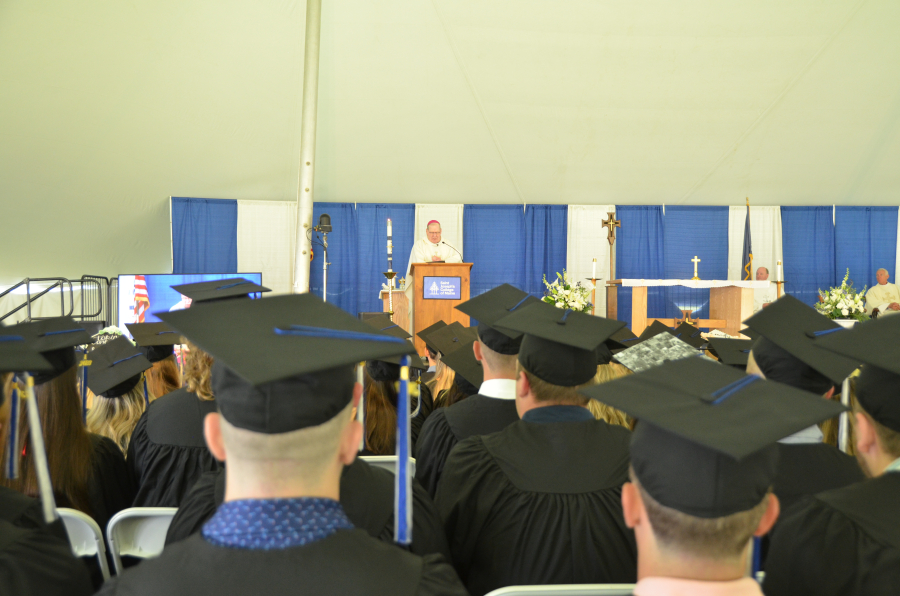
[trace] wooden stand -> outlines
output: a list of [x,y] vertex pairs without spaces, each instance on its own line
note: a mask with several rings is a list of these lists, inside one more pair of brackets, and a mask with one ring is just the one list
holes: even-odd
[[774,283],[776,284],[777,290],[776,299],[780,299],[783,294],[783,287],[784,281],[775,281]]
[[[425,344],[416,334],[438,321],[442,320],[448,324],[457,321],[465,326],[469,326],[469,316],[454,308],[457,305],[468,300],[470,296],[470,277],[471,263],[412,263],[410,272],[414,280],[413,297],[413,329],[408,331],[413,335],[416,348],[419,354],[424,353]],[[424,299],[424,277],[460,277],[460,298],[456,300],[442,299]],[[395,313],[397,308],[397,297],[394,295],[395,307]],[[397,318],[395,314],[395,323]]]
[[[392,292],[393,312],[393,322],[409,333],[409,304],[405,292],[396,289]],[[387,313],[390,312],[390,303],[388,291],[382,290],[380,294],[383,302],[383,312]]]

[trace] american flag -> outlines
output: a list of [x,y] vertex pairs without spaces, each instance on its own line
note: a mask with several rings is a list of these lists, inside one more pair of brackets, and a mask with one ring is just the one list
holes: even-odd
[[136,275],[134,285],[134,298],[135,304],[134,308],[135,322],[140,323],[145,323],[145,313],[150,309],[150,302],[144,275]]

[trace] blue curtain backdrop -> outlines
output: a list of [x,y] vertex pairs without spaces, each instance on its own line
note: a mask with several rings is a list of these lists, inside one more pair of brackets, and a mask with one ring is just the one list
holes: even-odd
[[849,267],[851,281],[857,290],[862,290],[864,286],[871,287],[877,283],[875,274],[878,268],[884,268],[891,272],[892,276],[896,275],[894,267],[896,261],[897,239],[898,207],[836,207],[834,223],[835,273],[835,282],[840,283]]
[[525,250],[525,221],[523,205],[468,205],[464,206],[463,220],[464,248],[464,261],[473,263],[470,279],[470,296],[474,297],[505,282],[520,288],[525,288],[525,265],[523,257]]
[[551,283],[557,272],[561,273],[566,266],[567,250],[567,205],[527,205],[525,209],[525,285],[521,289],[537,297],[542,297],[545,289],[543,282],[544,275]]
[[818,300],[818,290],[832,287],[835,282],[835,239],[832,206],[814,206],[812,207],[781,207],[783,252],[784,286],[785,293],[789,294],[812,307]]
[[[358,309],[357,297],[358,291],[358,237],[357,212],[353,203],[323,203],[315,202],[313,212],[313,225],[316,225],[322,213],[330,214],[333,232],[328,234],[328,258],[329,264],[327,286],[327,301],[356,316]],[[310,292],[321,297],[323,289],[323,248],[314,242],[321,241],[322,234],[312,232],[314,257],[311,264],[310,279]],[[378,292],[376,287],[372,292]]]
[[[666,279],[691,279],[694,274],[694,264],[691,260],[696,256],[702,260],[698,265],[698,276],[705,280],[726,280],[728,276],[728,241],[729,207],[689,206],[670,206],[665,209],[665,266],[664,271]],[[665,315],[647,314],[651,316],[682,317],[681,309],[692,309],[694,318],[709,318],[709,289],[693,289],[677,286],[666,289]]]
[[360,203],[356,205],[358,225],[358,269],[358,288],[357,305],[360,312],[382,312],[383,308],[382,303],[378,296],[378,288],[387,281],[383,274],[387,269],[387,218],[392,219],[393,253],[393,270],[398,272],[397,278],[404,277],[414,239],[415,211],[415,204],[372,204]]
[[173,273],[237,273],[237,200],[187,198],[173,197],[171,201],[172,217]]
[[[628,206],[616,205],[616,218],[621,221],[621,229],[617,232],[616,251],[616,277],[620,279],[664,279],[664,227],[662,206]],[[631,322],[631,288],[618,288],[618,320],[624,321],[630,328]],[[648,288],[648,314],[660,317],[665,310],[664,293],[662,288]]]

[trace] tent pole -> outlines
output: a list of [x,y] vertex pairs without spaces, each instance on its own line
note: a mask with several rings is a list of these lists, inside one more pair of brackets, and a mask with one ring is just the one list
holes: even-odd
[[303,293],[309,291],[311,241],[309,236],[312,225],[317,111],[317,96],[320,44],[321,0],[307,0],[301,127],[301,146],[298,193],[297,236],[292,292]]

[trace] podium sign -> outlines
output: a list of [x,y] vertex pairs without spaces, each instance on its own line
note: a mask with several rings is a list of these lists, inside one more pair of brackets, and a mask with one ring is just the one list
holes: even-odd
[[425,344],[416,334],[439,320],[449,323],[457,321],[465,326],[469,326],[469,317],[453,307],[468,300],[470,295],[470,277],[471,263],[413,263],[410,268],[413,279],[413,328],[410,333],[414,336],[415,345],[419,354],[425,354]]
[[461,277],[441,277],[427,276],[423,280],[424,299],[439,299],[460,300],[461,296]]

